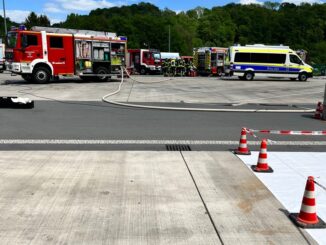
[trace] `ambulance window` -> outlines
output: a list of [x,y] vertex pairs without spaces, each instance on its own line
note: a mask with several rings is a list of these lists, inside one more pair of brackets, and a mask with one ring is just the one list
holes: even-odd
[[295,55],[290,55],[290,62],[293,63],[297,64],[301,64],[303,62]]
[[251,62],[256,63],[268,63],[268,54],[266,53],[252,53],[251,56]]
[[50,37],[50,47],[53,48],[63,48],[63,38],[61,37]]
[[36,46],[38,45],[38,40],[36,35],[23,35],[22,40],[22,45],[23,47]]
[[269,63],[280,64],[284,64],[286,60],[286,55],[284,54],[269,54]]
[[235,62],[250,62],[250,53],[236,53],[235,56]]

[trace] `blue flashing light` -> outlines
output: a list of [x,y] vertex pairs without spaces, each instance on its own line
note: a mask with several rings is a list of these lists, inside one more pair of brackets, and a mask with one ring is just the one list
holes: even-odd
[[26,26],[24,25],[20,25],[19,28],[19,30],[24,31],[22,30],[27,30]]
[[120,36],[120,40],[125,41],[127,41],[127,37],[124,36]]

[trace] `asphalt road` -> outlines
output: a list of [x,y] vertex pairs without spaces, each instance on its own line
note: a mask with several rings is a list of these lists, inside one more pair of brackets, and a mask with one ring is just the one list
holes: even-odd
[[[181,103],[179,102],[204,104],[217,103],[258,103],[281,104],[296,104],[307,103],[316,105],[318,101],[322,100],[324,94],[326,78],[314,78],[306,82],[291,81],[282,79],[276,80],[274,79],[264,80],[242,81],[237,79],[230,79],[211,77],[186,77],[166,78],[162,76],[135,76],[132,78],[139,82],[129,79],[125,79],[121,91],[110,98],[116,101],[127,102],[142,103],[146,102],[153,103],[159,102],[168,103]],[[0,74],[0,96],[4,96],[13,95],[27,97],[36,100],[45,100],[53,98],[58,100],[73,101],[100,101],[104,95],[117,90],[119,85],[120,79],[113,80],[112,82],[83,82],[79,79],[75,78],[62,78],[58,81],[53,81],[47,84],[43,84],[27,83],[18,76],[11,77],[10,74]]]
[[[176,143],[190,144],[192,150],[227,150],[235,147],[240,135],[241,128],[287,130],[324,130],[326,125],[323,121],[312,119],[310,113],[230,113],[169,111],[145,109],[136,109],[114,106],[101,102],[85,102],[81,101],[75,102],[35,101],[35,109],[0,109],[0,140],[5,140],[0,143],[0,149],[5,150],[122,150],[166,150],[166,145]],[[289,145],[273,146],[272,150],[283,151],[323,151],[325,146],[316,146],[313,142],[326,140],[326,136],[295,136],[261,135],[258,137],[266,137],[276,141],[289,141]],[[259,139],[248,136],[248,140],[257,142],[252,150],[258,150]],[[19,140],[44,140],[36,143],[20,141]],[[302,146],[301,141],[313,141],[310,145]],[[54,144],[48,140],[63,140]],[[8,143],[12,138],[19,141]],[[96,143],[97,139],[105,142]]]

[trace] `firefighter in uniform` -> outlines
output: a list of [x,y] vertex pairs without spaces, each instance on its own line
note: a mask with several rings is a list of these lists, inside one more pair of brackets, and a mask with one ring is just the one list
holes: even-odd
[[171,76],[175,76],[176,74],[176,60],[175,59],[171,59],[170,64],[170,74]]
[[191,69],[191,65],[190,61],[186,62],[185,63],[185,74],[186,76],[190,76]]
[[167,59],[165,59],[162,64],[162,72],[165,77],[168,76],[169,76],[169,63]]
[[194,71],[195,73],[196,68],[190,59],[186,64],[186,75],[189,76],[194,76]]
[[175,75],[180,76],[184,76],[184,71],[185,67],[184,60],[182,59],[178,59],[177,62],[177,74]]

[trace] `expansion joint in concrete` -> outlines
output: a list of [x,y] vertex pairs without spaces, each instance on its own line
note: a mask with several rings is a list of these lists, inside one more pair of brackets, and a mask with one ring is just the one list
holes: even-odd
[[211,214],[199,189],[195,179],[183,154],[181,150],[180,152],[181,156],[189,173],[192,180],[199,196],[202,202],[206,212],[215,231],[217,236],[219,239],[222,245],[224,245],[225,244],[222,239],[222,238],[218,230],[216,225],[215,224]]

